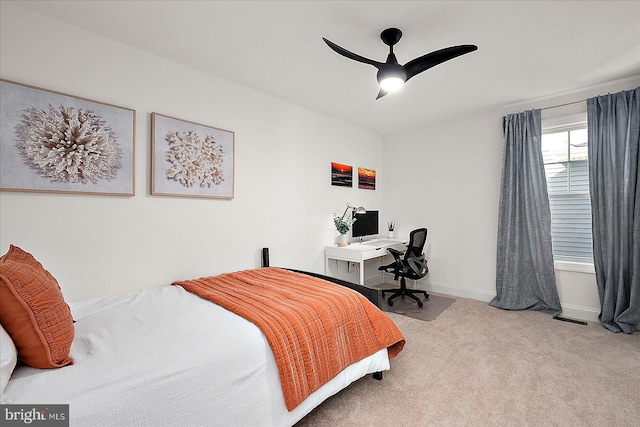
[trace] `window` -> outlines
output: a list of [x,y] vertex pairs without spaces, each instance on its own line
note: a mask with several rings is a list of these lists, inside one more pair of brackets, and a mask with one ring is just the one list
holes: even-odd
[[591,216],[589,187],[587,126],[585,113],[543,120],[542,151],[551,210],[553,251],[554,261],[593,264]]

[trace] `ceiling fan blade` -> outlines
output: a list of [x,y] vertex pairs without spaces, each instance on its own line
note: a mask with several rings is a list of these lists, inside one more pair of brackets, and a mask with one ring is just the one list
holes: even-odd
[[465,54],[472,52],[478,49],[478,47],[474,45],[460,45],[446,48],[432,52],[410,61],[404,65],[404,67],[407,73],[407,80],[416,75],[426,70],[444,62]]
[[375,66],[377,68],[383,64],[378,61],[373,60],[356,54],[345,49],[341,47],[327,39],[323,37],[323,39],[327,45],[339,54],[353,60],[367,64]]
[[385,89],[380,89],[380,90],[376,98],[376,100],[384,96],[390,92],[388,91],[383,90]]

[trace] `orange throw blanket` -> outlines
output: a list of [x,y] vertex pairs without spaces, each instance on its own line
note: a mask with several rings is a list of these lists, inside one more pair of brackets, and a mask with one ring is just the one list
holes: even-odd
[[320,279],[302,274],[276,268],[262,268],[174,283],[245,318],[258,326],[267,338],[276,359],[287,410],[291,411],[307,397],[349,365],[369,356],[386,347],[390,358],[395,357],[404,347],[404,337],[395,324],[380,310],[354,290]]

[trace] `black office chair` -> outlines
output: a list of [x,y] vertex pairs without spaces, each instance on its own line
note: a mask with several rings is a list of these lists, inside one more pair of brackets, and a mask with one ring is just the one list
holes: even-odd
[[428,292],[422,290],[406,289],[406,278],[416,280],[425,277],[429,271],[426,258],[422,252],[427,238],[427,228],[420,228],[415,230],[411,231],[408,247],[404,253],[392,248],[388,248],[389,253],[394,257],[394,262],[388,265],[379,267],[378,270],[394,274],[394,281],[400,277],[401,288],[382,290],[382,296],[389,292],[395,292],[387,301],[390,307],[393,305],[393,299],[405,295],[413,299],[417,302],[419,307],[423,306],[422,301],[413,294],[424,294],[425,299],[429,298]]

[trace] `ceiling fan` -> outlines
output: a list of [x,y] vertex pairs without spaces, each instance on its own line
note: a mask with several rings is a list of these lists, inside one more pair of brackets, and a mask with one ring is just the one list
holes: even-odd
[[410,61],[403,65],[399,65],[393,50],[393,46],[398,43],[403,34],[398,28],[389,28],[382,31],[380,36],[383,42],[390,47],[390,52],[387,57],[386,62],[380,62],[358,55],[343,48],[323,37],[323,39],[328,46],[339,54],[356,61],[372,65],[378,69],[377,78],[380,86],[380,90],[376,99],[378,99],[390,92],[396,91],[402,87],[406,81],[418,74],[430,68],[464,54],[469,53],[478,49],[476,45],[461,45],[444,48],[424,55]]

